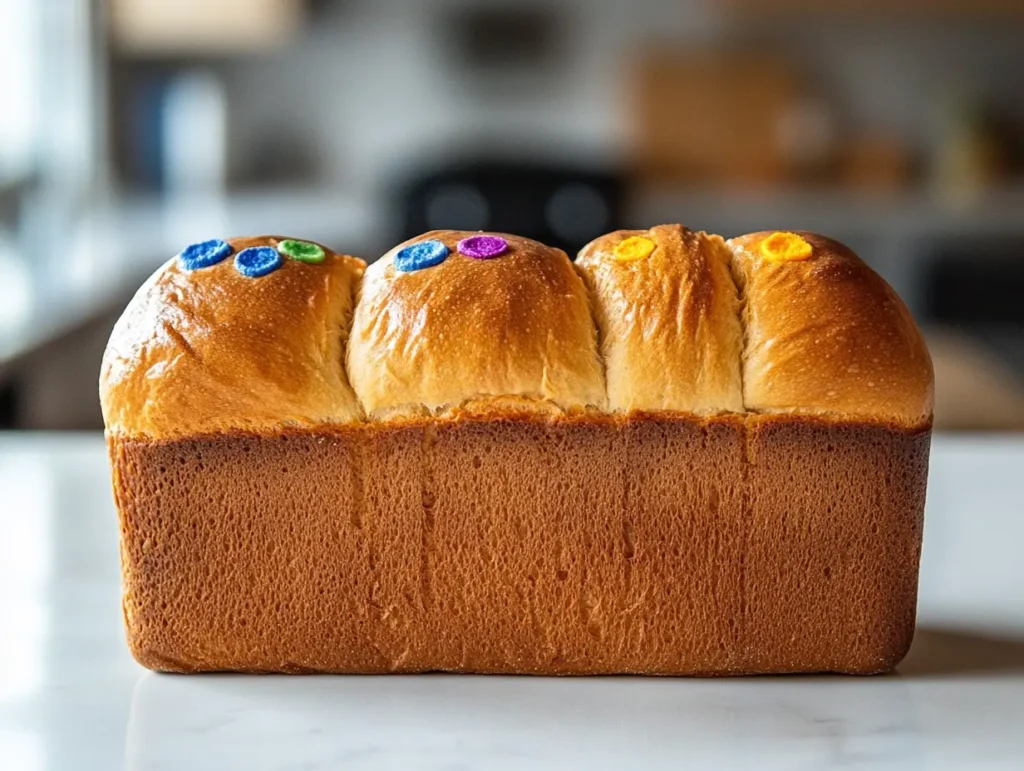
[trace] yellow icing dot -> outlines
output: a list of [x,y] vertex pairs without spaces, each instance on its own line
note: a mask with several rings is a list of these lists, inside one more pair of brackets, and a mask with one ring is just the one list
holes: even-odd
[[774,262],[807,260],[812,254],[813,249],[810,243],[797,234],[789,232],[775,232],[761,242],[760,249],[763,256],[767,259]]
[[644,259],[650,256],[654,250],[656,245],[653,241],[645,237],[639,236],[632,236],[621,241],[615,248],[612,254],[612,259],[621,262],[626,262]]

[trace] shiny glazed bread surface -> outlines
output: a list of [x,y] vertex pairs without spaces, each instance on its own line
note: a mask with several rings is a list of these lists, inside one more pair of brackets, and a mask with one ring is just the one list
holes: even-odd
[[[172,259],[138,292],[115,329],[102,364],[101,400],[110,433],[158,438],[237,430],[273,431],[286,426],[339,426],[367,420],[399,420],[418,415],[516,410],[560,414],[589,410],[624,415],[639,410],[705,415],[729,413],[790,413],[876,421],[909,428],[928,424],[932,409],[932,372],[928,352],[914,321],[892,289],[846,247],[814,234],[800,234],[814,249],[808,260],[767,261],[757,250],[769,233],[754,234],[729,241],[674,225],[608,234],[585,247],[575,267],[564,253],[527,239],[507,235],[508,251],[494,259],[473,259],[457,252],[457,243],[470,233],[439,230],[401,245],[366,270],[361,260],[332,253],[318,266],[289,261],[273,273],[257,279],[240,276],[229,262],[187,273]],[[404,246],[424,240],[442,241],[451,252],[439,265],[407,272],[396,270],[393,256]],[[616,247],[628,237],[648,239],[655,248],[644,260],[616,261]],[[231,240],[234,249],[279,242],[275,237]]]

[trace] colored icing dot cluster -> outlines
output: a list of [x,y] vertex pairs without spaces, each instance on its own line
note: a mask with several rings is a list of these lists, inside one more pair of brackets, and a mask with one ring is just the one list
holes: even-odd
[[648,238],[640,236],[632,236],[618,243],[611,255],[613,260],[620,262],[630,262],[645,259],[652,254],[656,246],[654,242]]
[[[244,249],[235,256],[234,264],[237,271],[244,276],[254,278],[266,275],[280,268],[284,263],[284,257],[309,264],[320,264],[326,259],[325,248],[313,243],[292,239],[286,239],[279,242],[276,247],[268,246],[257,246]],[[179,254],[178,258],[181,265],[186,271],[192,271],[213,266],[221,262],[232,253],[232,247],[225,241],[218,238],[191,244]]]
[[[403,248],[395,255],[394,265],[397,270],[404,272],[414,271],[435,266],[444,261],[450,254],[449,248],[441,241],[435,239],[415,243]],[[458,253],[473,259],[491,259],[505,253],[509,247],[508,242],[500,236],[488,235],[474,235],[460,240],[457,246]]]
[[807,260],[813,254],[813,247],[803,237],[791,232],[775,232],[763,240],[760,245],[760,250],[765,259],[775,262]]

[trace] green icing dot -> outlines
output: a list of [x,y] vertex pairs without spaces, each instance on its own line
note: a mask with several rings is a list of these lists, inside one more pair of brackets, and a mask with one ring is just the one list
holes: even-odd
[[278,243],[277,247],[278,251],[292,259],[306,263],[313,264],[318,264],[323,262],[326,256],[324,249],[320,246],[314,243],[291,239],[287,239]]

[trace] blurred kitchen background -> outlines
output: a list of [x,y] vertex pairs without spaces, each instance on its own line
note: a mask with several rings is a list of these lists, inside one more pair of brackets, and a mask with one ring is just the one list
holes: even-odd
[[937,368],[937,425],[946,429],[1024,430],[1024,3],[1019,0],[864,0],[822,3],[805,0],[487,0],[0,0],[0,428],[101,428],[96,388],[100,356],[112,323],[143,278],[193,239],[266,232],[307,237],[371,260],[402,238],[432,227],[509,230],[573,250],[605,230],[675,221],[728,236],[764,228],[818,230],[848,242],[898,289],[926,330]]

